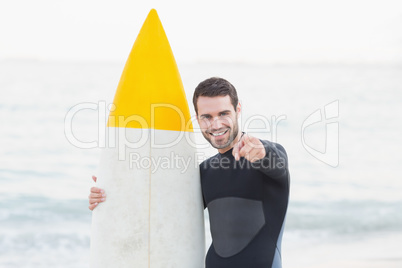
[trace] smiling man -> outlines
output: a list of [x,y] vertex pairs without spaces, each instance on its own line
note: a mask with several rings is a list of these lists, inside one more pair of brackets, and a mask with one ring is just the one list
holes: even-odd
[[[240,131],[238,124],[238,119],[241,109],[236,90],[233,85],[224,79],[214,77],[201,82],[194,91],[193,102],[199,124],[203,135],[214,148],[218,149],[219,153],[200,164],[201,183],[204,203],[209,212],[212,241],[205,260],[205,268],[281,268],[281,242],[289,196],[289,176],[287,156],[283,147],[278,144],[253,137]],[[89,207],[92,211],[99,203],[105,201],[106,196],[103,190],[92,186],[89,198]]]
[[281,241],[289,195],[289,176],[287,156],[283,146],[268,141],[264,141],[241,132],[238,125],[238,117],[241,112],[241,106],[238,99],[236,90],[232,84],[221,78],[210,78],[200,83],[195,90],[193,100],[198,122],[201,128],[203,135],[219,153],[200,164],[201,181],[204,203],[209,212],[212,242],[206,257],[206,268],[242,268],[246,267],[261,268],[281,268]]

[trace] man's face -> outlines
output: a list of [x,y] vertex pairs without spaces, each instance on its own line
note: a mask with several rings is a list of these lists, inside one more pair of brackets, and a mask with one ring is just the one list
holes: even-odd
[[204,137],[212,146],[222,152],[229,150],[233,145],[232,143],[238,134],[239,129],[237,119],[241,109],[240,102],[237,106],[236,110],[234,109],[229,96],[224,96],[208,97],[200,96],[197,101],[197,106],[198,110],[197,119]]

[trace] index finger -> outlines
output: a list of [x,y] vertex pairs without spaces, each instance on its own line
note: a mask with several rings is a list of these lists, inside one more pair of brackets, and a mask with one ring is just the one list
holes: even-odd
[[243,132],[239,140],[234,146],[232,151],[232,155],[233,155],[236,161],[238,161],[240,158],[239,153],[240,151],[244,145],[243,137],[244,133]]

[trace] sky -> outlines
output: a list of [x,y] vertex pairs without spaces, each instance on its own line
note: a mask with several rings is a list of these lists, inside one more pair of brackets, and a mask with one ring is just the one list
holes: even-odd
[[152,7],[156,9],[163,24],[177,61],[182,62],[326,62],[393,62],[402,62],[402,0],[383,0],[379,1],[351,0],[325,1],[321,0],[287,1],[195,1],[174,0],[170,1],[139,1],[117,0],[113,1],[93,0],[18,0],[0,2],[0,60],[9,59],[61,60],[86,61],[125,61],[144,20]]

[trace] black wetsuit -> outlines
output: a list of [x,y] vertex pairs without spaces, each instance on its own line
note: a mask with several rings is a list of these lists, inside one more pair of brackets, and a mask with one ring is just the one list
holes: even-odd
[[289,195],[289,175],[287,157],[285,150],[281,145],[267,141],[262,141],[266,150],[266,155],[262,160],[252,163],[243,158],[236,162],[232,154],[232,149],[222,154],[218,154],[204,161],[200,166],[202,188],[204,203],[209,212],[212,241],[205,260],[206,268],[281,268],[281,240],[288,203]]

